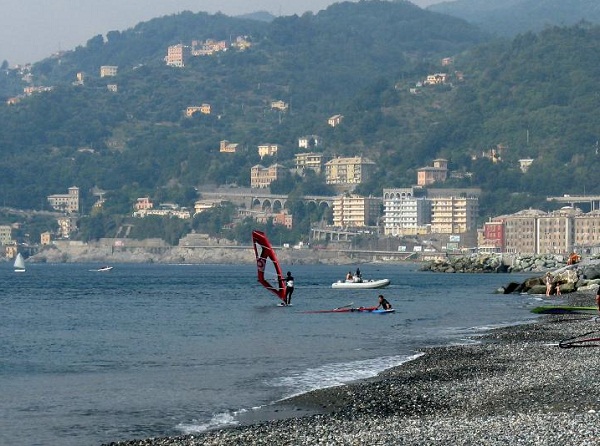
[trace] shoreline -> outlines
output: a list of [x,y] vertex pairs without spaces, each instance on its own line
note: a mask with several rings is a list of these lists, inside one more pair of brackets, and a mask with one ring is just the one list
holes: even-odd
[[[600,329],[600,320],[588,315],[545,315],[531,323],[494,329],[476,337],[480,343],[427,348],[422,356],[386,371],[373,378],[352,384],[317,390],[276,403],[257,416],[256,423],[190,435],[109,443],[110,446],[158,446],[307,444],[458,445],[484,444],[489,445],[524,444],[580,445],[595,444],[600,440],[600,393],[595,386],[600,363],[599,348],[558,348],[558,341],[581,333]],[[565,296],[572,305],[594,305],[594,295],[586,292]],[[267,415],[269,410],[274,419],[270,421],[261,420],[259,415]]]

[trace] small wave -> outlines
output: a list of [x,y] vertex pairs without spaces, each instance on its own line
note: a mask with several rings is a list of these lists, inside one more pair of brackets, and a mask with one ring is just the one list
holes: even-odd
[[385,370],[402,364],[415,359],[423,354],[421,353],[413,355],[402,355],[355,361],[346,363],[337,363],[309,369],[292,374],[288,376],[274,379],[266,382],[267,385],[277,387],[284,387],[290,389],[292,393],[281,399],[285,399],[314,390],[339,386],[358,380],[370,378]]
[[188,434],[200,433],[219,428],[228,427],[239,425],[239,421],[237,420],[237,416],[247,411],[243,408],[242,410],[220,413],[213,415],[211,419],[205,422],[195,421],[191,423],[179,423],[175,428],[188,436]]

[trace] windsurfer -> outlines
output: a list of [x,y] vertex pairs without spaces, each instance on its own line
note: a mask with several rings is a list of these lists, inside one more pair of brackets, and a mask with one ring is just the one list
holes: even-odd
[[392,305],[385,299],[383,295],[380,294],[378,297],[378,306],[375,308],[379,309],[380,307],[385,310],[390,310],[392,309]]
[[286,305],[290,305],[293,292],[294,292],[294,279],[289,270],[285,279],[286,287]]

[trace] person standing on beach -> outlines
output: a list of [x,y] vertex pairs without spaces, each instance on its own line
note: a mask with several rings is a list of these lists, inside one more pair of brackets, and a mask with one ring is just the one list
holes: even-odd
[[294,279],[289,270],[285,279],[286,287],[286,305],[290,305],[293,292],[294,292]]
[[544,279],[546,287],[546,296],[550,296],[551,294],[553,277],[551,273],[549,272],[547,272]]

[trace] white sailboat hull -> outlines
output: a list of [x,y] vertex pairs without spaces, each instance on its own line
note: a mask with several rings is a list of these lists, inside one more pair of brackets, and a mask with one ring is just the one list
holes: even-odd
[[360,282],[356,282],[348,280],[346,281],[339,281],[332,284],[332,288],[341,289],[373,289],[387,287],[390,283],[390,279],[380,279],[378,280],[367,280]]

